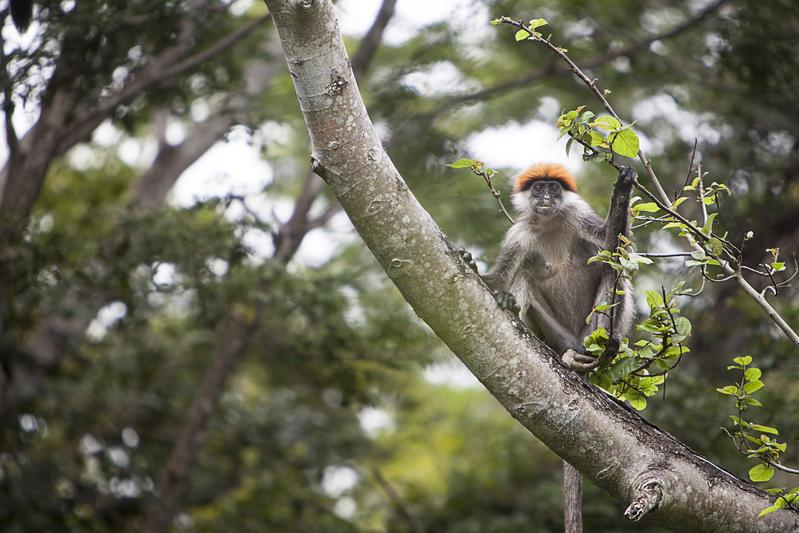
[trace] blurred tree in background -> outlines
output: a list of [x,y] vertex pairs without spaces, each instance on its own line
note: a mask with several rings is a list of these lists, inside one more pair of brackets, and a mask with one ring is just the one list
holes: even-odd
[[[522,429],[459,366],[408,308],[360,243],[353,240],[336,205],[308,168],[306,131],[265,7],[256,1],[83,1],[37,4],[32,28],[21,38],[6,19],[2,59],[6,148],[0,191],[0,523],[6,531],[492,531],[561,531],[560,460]],[[799,16],[791,0],[690,2],[458,1],[451,17],[415,27],[402,38],[386,38],[404,1],[384,0],[367,33],[348,39],[354,69],[374,122],[382,128],[387,149],[414,192],[452,239],[481,253],[489,265],[506,227],[483,183],[444,166],[460,154],[479,151],[479,142],[531,123],[553,123],[559,113],[589,100],[583,88],[549,56],[487,26],[492,16],[545,17],[572,58],[611,88],[618,112],[636,122],[667,190],[677,190],[685,179],[694,142],[704,168],[736,194],[721,206],[732,235],[754,228],[757,243],[779,246],[788,257],[799,245],[799,108],[793,90],[799,83]],[[734,285],[720,284],[682,305],[695,326],[691,353],[645,416],[717,463],[741,475],[748,468],[720,431],[730,407],[713,389],[725,382],[725,361],[744,352],[756,355],[768,381],[766,420],[794,442],[799,434],[799,370],[793,348]],[[218,143],[245,139],[268,163],[263,186],[254,191],[198,192],[191,201],[170,201],[168,195],[180,176]],[[584,508],[587,531],[656,530],[624,521],[617,504],[589,485]],[[580,170],[580,189],[602,210],[613,178],[595,166]],[[638,287],[666,285],[682,270],[682,258],[639,276]],[[799,323],[796,291],[786,290],[773,300],[789,324]],[[638,233],[638,249],[658,251],[670,245],[664,233]],[[342,1],[342,20],[364,7]],[[753,244],[746,252],[754,263],[767,253]],[[224,180],[242,167],[230,161]],[[795,445],[786,461],[799,461]]]

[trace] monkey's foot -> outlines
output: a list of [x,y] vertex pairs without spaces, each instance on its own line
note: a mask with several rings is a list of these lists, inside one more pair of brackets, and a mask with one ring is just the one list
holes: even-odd
[[582,354],[571,349],[567,349],[562,355],[562,359],[567,367],[578,372],[587,372],[596,368],[600,364],[600,359],[589,355]]
[[630,186],[634,183],[638,176],[634,169],[628,166],[622,166],[620,170],[618,178],[618,182],[623,185]]
[[518,314],[520,312],[520,308],[517,303],[514,296],[510,292],[502,291],[497,291],[493,293],[497,302],[499,307],[504,310],[509,310],[513,312]]
[[464,249],[459,249],[458,252],[464,262],[476,273],[478,273],[478,268],[476,263],[471,253]]

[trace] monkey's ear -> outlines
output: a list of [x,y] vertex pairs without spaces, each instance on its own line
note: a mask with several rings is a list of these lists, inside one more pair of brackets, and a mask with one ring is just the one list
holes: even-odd
[[24,32],[28,27],[32,19],[33,4],[33,0],[10,0],[10,8],[12,21],[19,32]]

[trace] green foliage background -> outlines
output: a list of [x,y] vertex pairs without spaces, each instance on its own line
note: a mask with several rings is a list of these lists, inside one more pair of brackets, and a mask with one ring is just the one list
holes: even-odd
[[[0,523],[4,532],[137,530],[182,421],[216,348],[229,341],[222,333],[232,312],[259,313],[258,324],[214,414],[189,477],[175,531],[391,531],[504,532],[561,530],[560,460],[520,428],[479,385],[459,386],[432,381],[428,368],[452,364],[453,357],[412,313],[360,242],[339,246],[323,265],[311,267],[295,261],[286,266],[257,255],[242,239],[250,231],[266,235],[276,227],[234,213],[235,199],[213,198],[190,207],[169,206],[152,213],[127,208],[128,190],[142,170],[115,157],[116,148],[89,143],[95,158],[87,169],[62,156],[51,168],[28,233],[13,259],[14,306],[2,338],[3,364],[16,373],[43,374],[42,390],[0,423]],[[673,104],[674,114],[640,121],[635,129],[662,149],[652,160],[670,192],[685,180],[694,135],[704,168],[736,193],[720,216],[733,237],[753,229],[757,244],[746,252],[754,264],[763,259],[766,247],[779,246],[789,258],[799,243],[799,107],[794,91],[799,82],[799,16],[792,0],[734,0],[692,29],[593,68],[624,118],[655,95]],[[588,102],[590,95],[542,50],[517,44],[503,27],[476,52],[453,19],[425,27],[401,45],[383,45],[361,87],[373,120],[387,129],[387,149],[410,186],[449,237],[491,263],[506,227],[482,181],[445,165],[468,151],[466,139],[485,128],[540,119],[553,124],[558,112]],[[799,463],[799,369],[796,351],[736,287],[724,283],[681,305],[694,324],[691,352],[644,414],[699,452],[743,477],[748,469],[720,429],[731,409],[714,389],[725,382],[724,362],[741,353],[754,354],[765,375],[763,423],[778,428],[791,445],[784,461]],[[685,0],[611,2],[483,0],[490,16],[545,17],[557,42],[580,64],[685,20],[697,7]],[[102,2],[77,2],[88,14],[81,27],[64,27],[56,9],[51,10],[48,35],[64,46],[39,55],[66,53],[76,57],[70,78],[87,86],[103,83],[135,42],[146,51],[163,46],[183,13],[176,2]],[[192,102],[241,85],[242,66],[271,28],[265,28],[222,57],[206,62],[179,82],[151,91],[117,114],[115,125],[132,137],[144,138],[151,110],[166,107],[175,117],[187,116]],[[285,141],[263,146],[276,176],[258,196],[293,202],[307,166],[308,144],[288,75],[282,73],[244,124],[251,128],[269,120],[289,128]],[[21,346],[45,317],[62,317],[113,303],[125,314],[99,334],[60,338],[63,357],[56,367],[40,371]],[[455,105],[447,96],[420,95],[403,81],[408,74],[433,67],[447,61],[476,86],[490,87],[533,71],[550,69],[539,80],[490,97]],[[621,517],[622,505],[588,484],[584,510],[587,531],[659,531],[651,526],[630,524]],[[614,176],[598,165],[580,175],[580,189],[602,213]],[[698,285],[698,277],[671,259],[639,275],[639,287],[670,286],[683,275]],[[223,10],[208,26],[209,39],[264,11],[260,3],[239,18]],[[790,324],[799,324],[796,290],[786,290],[774,302]],[[364,412],[386,412],[389,424],[376,432],[362,424]],[[657,247],[662,234],[637,234],[639,250]],[[557,114],[543,117],[538,110],[543,97],[557,99]],[[150,24],[125,23],[130,17],[160,9]],[[699,131],[681,132],[689,116],[701,118]],[[164,264],[176,273],[166,284],[156,282]],[[48,93],[33,80],[30,98]],[[336,488],[333,479],[353,479]],[[778,474],[777,486],[792,483]]]

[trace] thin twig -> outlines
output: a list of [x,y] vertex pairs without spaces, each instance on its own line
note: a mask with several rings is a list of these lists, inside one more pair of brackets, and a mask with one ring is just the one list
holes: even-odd
[[662,253],[652,252],[637,252],[635,254],[643,257],[658,258],[681,257],[690,257],[693,252],[666,252]]
[[501,212],[512,225],[516,222],[506,209],[501,198],[501,194],[494,186],[492,180],[492,174],[485,170],[479,170],[472,167],[472,171],[479,176],[483,178],[491,193],[494,197],[498,204]]
[[677,199],[688,184],[693,168],[698,143],[698,139],[695,138],[694,140],[689,167],[686,177],[682,187],[674,194],[675,200]]

